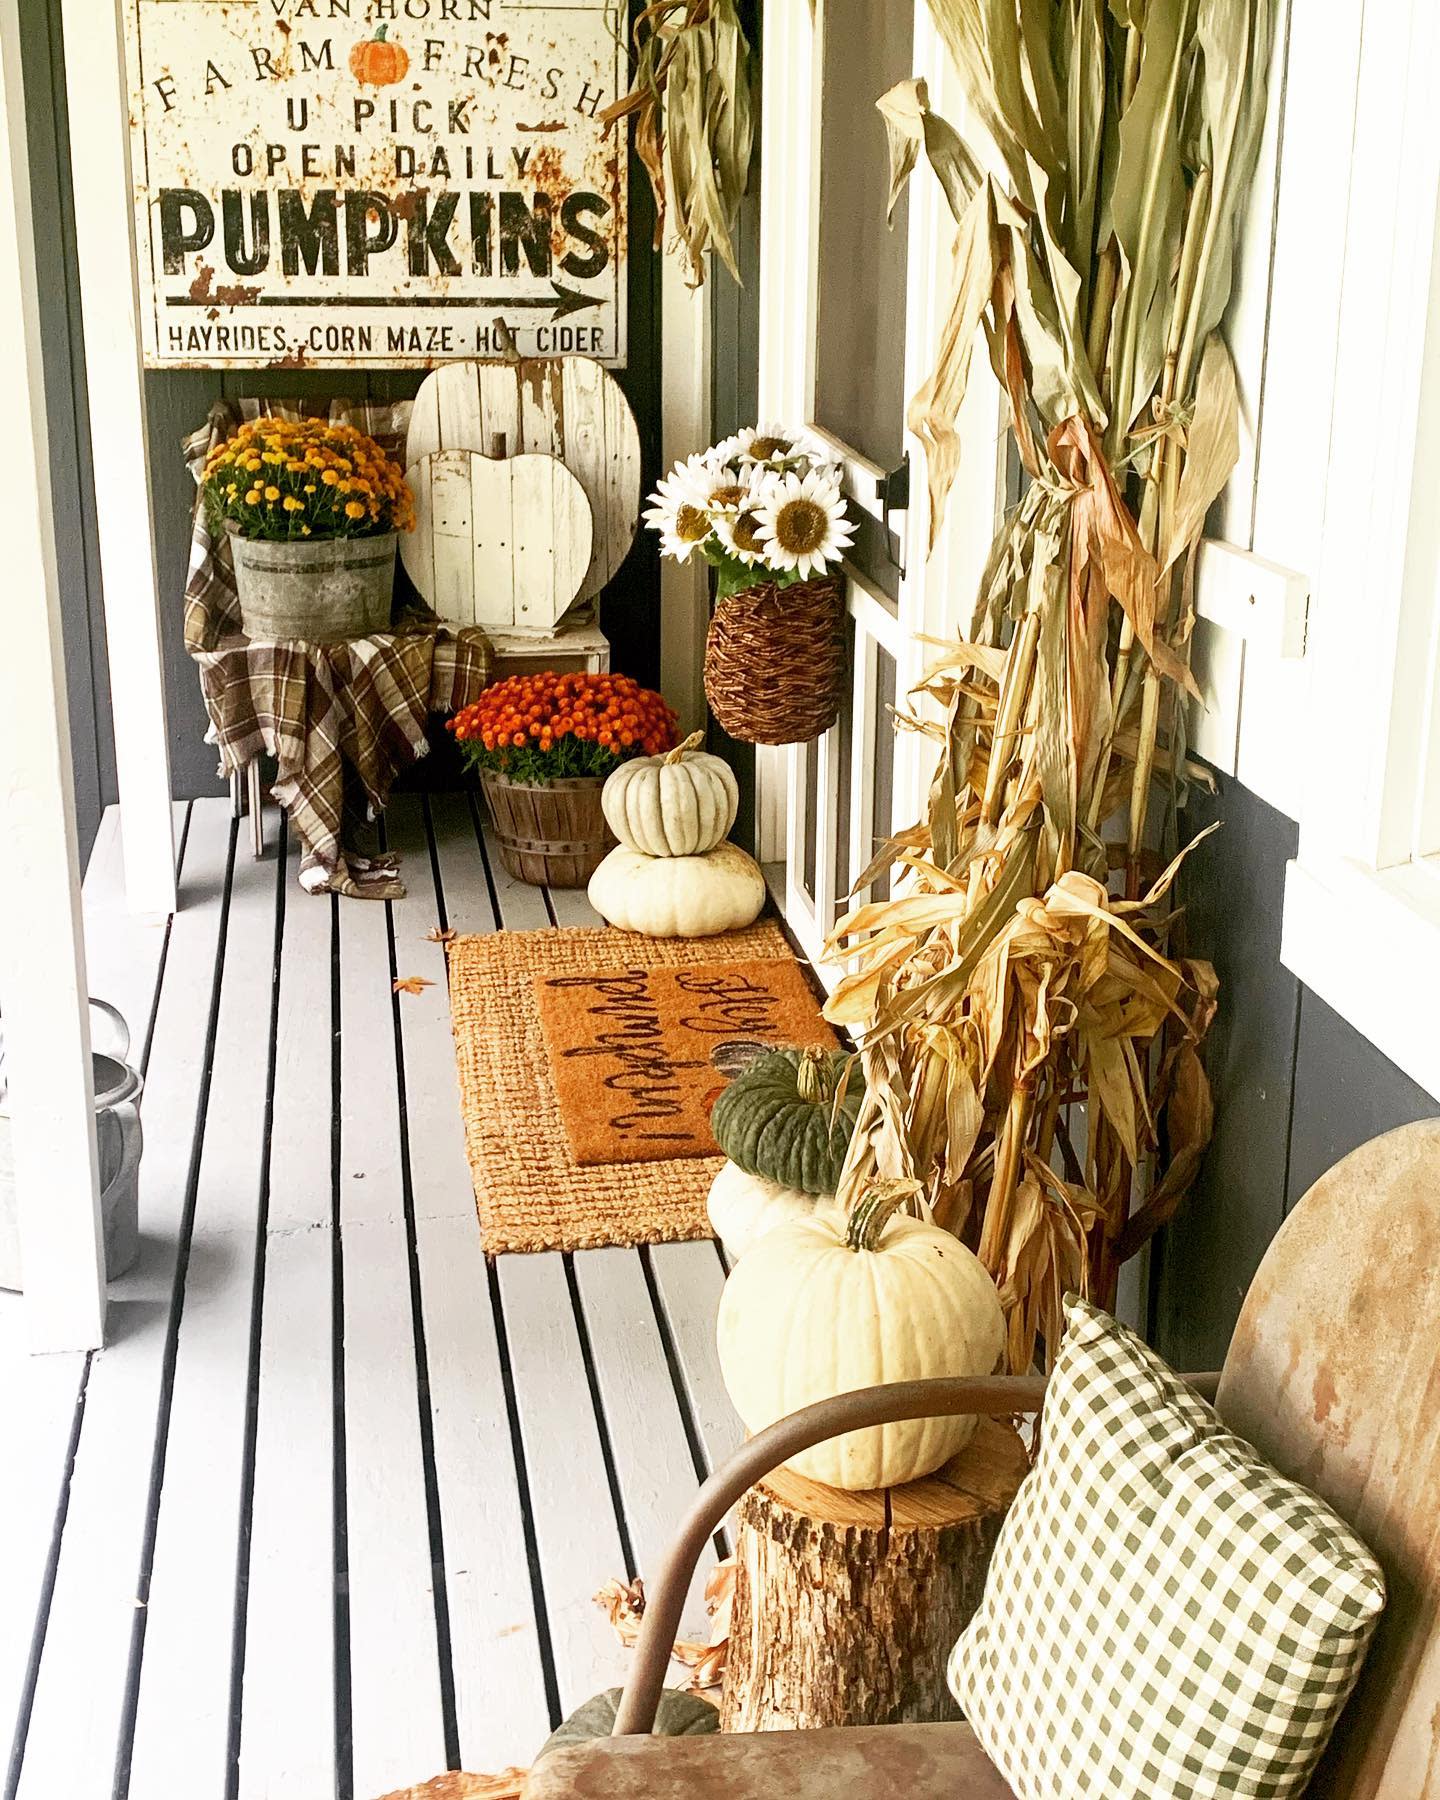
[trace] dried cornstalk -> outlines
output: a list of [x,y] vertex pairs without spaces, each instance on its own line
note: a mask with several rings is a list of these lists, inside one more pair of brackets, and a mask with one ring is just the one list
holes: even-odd
[[753,135],[750,52],[733,0],[656,0],[640,12],[634,25],[635,69],[631,90],[600,115],[607,126],[634,115],[635,148],[650,181],[656,208],[655,245],[663,246],[667,217],[673,217],[676,240],[685,260],[687,281],[694,287],[703,283],[706,251],[713,248],[736,281],[740,281],[734,238],[740,207],[748,182]]
[[899,722],[942,743],[925,819],[884,847],[858,886],[893,864],[893,898],[857,907],[836,925],[829,951],[847,964],[826,1013],[861,1036],[867,1094],[843,1181],[845,1197],[876,1177],[918,1179],[936,1216],[975,1246],[1001,1287],[1013,1369],[1028,1368],[1040,1337],[1057,1342],[1060,1295],[1073,1286],[1111,1300],[1118,1268],[1174,1210],[1197,1171],[1211,1127],[1211,1100],[1199,1051],[1216,1004],[1213,970],[1169,951],[1169,893],[1179,865],[1149,866],[1151,793],[1163,782],[1174,810],[1190,773],[1183,738],[1194,548],[1239,451],[1234,370],[1218,328],[1231,289],[1235,227],[1263,124],[1274,0],[929,0],[993,154],[986,173],[929,105],[923,81],[905,82],[880,100],[890,139],[892,201],[924,153],[957,215],[953,297],[933,373],[912,400],[909,425],[926,445],[933,537],[961,455],[957,421],[979,335],[1004,391],[1025,487],[995,538],[966,642],[950,645]]

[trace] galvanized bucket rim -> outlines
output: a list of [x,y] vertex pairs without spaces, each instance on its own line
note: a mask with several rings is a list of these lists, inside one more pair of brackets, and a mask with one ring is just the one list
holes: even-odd
[[[311,574],[379,568],[393,564],[398,538],[396,531],[360,537],[276,540],[247,538],[232,523],[226,522],[232,541],[232,555],[237,544],[247,546],[242,559],[248,569],[260,573],[292,574],[298,564]],[[271,555],[278,560],[266,561]]]

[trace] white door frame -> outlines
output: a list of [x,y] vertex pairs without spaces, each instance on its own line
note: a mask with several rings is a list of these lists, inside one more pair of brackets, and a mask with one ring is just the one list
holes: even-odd
[[[833,729],[820,741],[816,812],[816,893],[804,890],[804,747],[757,752],[757,851],[763,863],[785,859],[784,912],[805,953],[817,958],[841,895],[833,891],[839,781],[851,782],[849,869],[852,881],[873,854],[869,838],[875,756],[876,652],[881,649],[895,661],[897,705],[903,705],[932,656],[922,637],[943,637],[966,629],[1005,493],[1006,453],[1000,395],[994,382],[976,380],[960,417],[964,450],[942,532],[928,557],[929,522],[923,448],[907,429],[904,442],[911,466],[909,506],[889,514],[889,526],[899,534],[903,569],[894,610],[857,569],[845,564],[847,611],[855,629],[850,770],[839,769],[839,730]],[[809,7],[786,3],[765,10],[763,52],[759,408],[761,418],[815,426],[821,96],[826,0]],[[941,189],[922,160],[909,190],[904,379],[907,400],[929,373],[951,297],[950,252],[956,228]],[[924,0],[904,0],[913,5],[913,72],[927,78],[932,108],[963,130],[967,118],[964,99]],[[892,790],[890,829],[901,829],[920,816],[933,762],[926,739],[904,730],[897,735]],[[882,517],[876,486],[885,472],[847,449],[844,483],[852,504]],[[832,985],[841,970],[820,970]]]
[[0,887],[0,1003],[4,1016],[6,1110],[10,1116],[29,1338],[36,1351],[89,1350],[103,1343],[105,1287],[78,852],[54,531],[17,0],[0,0],[0,333],[17,354],[6,459],[8,515],[6,641],[0,660],[0,844],[4,845],[5,878]]
[[175,849],[162,659],[159,586],[153,527],[131,171],[128,92],[122,0],[62,0],[76,235],[95,495],[127,900],[132,913],[170,912],[176,905]]

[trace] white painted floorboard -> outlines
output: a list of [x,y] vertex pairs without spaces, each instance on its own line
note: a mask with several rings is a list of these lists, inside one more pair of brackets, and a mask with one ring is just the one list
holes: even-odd
[[[405,856],[410,892],[393,907],[397,970],[431,980],[434,986],[400,1000],[411,1167],[426,1335],[435,1466],[442,1526],[459,1744],[465,1766],[523,1764],[550,1729],[538,1632],[496,1329],[458,1106],[444,948],[426,935],[439,927],[439,901],[429,869],[424,823],[417,804],[396,801],[389,816],[389,843]],[[486,893],[478,855],[469,876]]]
[[341,980],[341,1151],[339,1195],[344,1279],[344,1404],[351,1714],[355,1792],[379,1795],[411,1781],[417,1769],[440,1769],[445,1763],[436,1618],[422,1448],[406,1226],[387,920],[381,905],[355,902],[340,910]]
[[[57,1572],[18,1788],[19,1800],[109,1800],[123,1735],[139,1577],[149,1512],[150,1485],[178,1242],[206,1055],[208,1016],[230,835],[228,808],[195,806],[192,813],[181,871],[180,904],[172,926],[142,1111],[146,1143],[140,1174],[141,1255],[136,1269],[111,1286],[106,1348],[93,1359]],[[25,1380],[24,1366],[11,1370],[11,1379]]]
[[335,1793],[335,1577],[331,1227],[331,901],[303,893],[291,878],[286,887],[261,1325],[237,1800],[282,1800],[288,1795]]
[[[141,1263],[111,1290],[110,1343],[90,1360],[26,1356],[16,1301],[0,1294],[0,1439],[16,1472],[0,1484],[0,1717],[21,1716],[3,1800],[363,1800],[456,1765],[483,1771],[529,1761],[559,1714],[624,1677],[629,1659],[591,1598],[604,1580],[652,1568],[705,1467],[739,1440],[715,1368],[712,1327],[723,1272],[712,1244],[658,1246],[634,1251],[483,1258],[458,1112],[442,945],[426,936],[441,920],[464,932],[595,922],[581,893],[547,895],[506,876],[464,796],[398,797],[388,819],[411,891],[391,907],[305,896],[290,862],[277,886],[276,813],[267,813],[268,857],[253,864],[242,828],[224,907],[233,827],[224,801],[190,807],[178,913],[170,923],[131,918],[122,905],[117,825],[106,818],[86,882],[91,988],[122,1006],[141,1046],[161,976],[144,1106]],[[393,971],[434,985],[393,999]],[[703,1634],[702,1573],[685,1624]],[[210,1013],[223,923],[224,958],[213,1036]],[[149,1607],[138,1631],[136,1600],[149,1567]],[[276,997],[275,908],[284,899]]]
[[[13,1727],[20,1704],[32,1645],[28,1624],[36,1618],[58,1513],[64,1497],[69,1450],[89,1360],[84,1355],[27,1356],[22,1308],[15,1297],[0,1293],[0,1368],[9,1378],[0,1380],[0,1442],[6,1446],[5,1475],[0,1481],[0,1720]],[[150,1017],[165,940],[166,918],[132,916],[125,902],[118,813],[106,813],[94,845],[85,883],[87,973],[91,993],[116,1005],[129,1024],[132,1040],[130,1060],[138,1066]],[[188,809],[177,807],[176,839],[179,843]],[[110,1043],[98,1033],[109,1028],[96,1021],[98,1045]]]
[[223,1792],[228,1752],[236,1582],[253,1285],[262,1187],[276,905],[275,865],[255,862],[242,852],[235,857],[212,1075],[178,1336],[164,1478],[157,1524],[131,1770],[131,1789],[137,1795],[180,1792],[188,1780],[204,1791]]

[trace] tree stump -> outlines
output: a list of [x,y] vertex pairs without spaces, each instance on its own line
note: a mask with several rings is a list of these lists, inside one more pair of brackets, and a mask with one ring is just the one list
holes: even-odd
[[979,1603],[999,1526],[1029,1464],[1015,1429],[999,1421],[982,1420],[968,1447],[935,1475],[894,1489],[850,1492],[829,1488],[782,1468],[748,1492],[738,1508],[737,1574],[721,1708],[722,1731],[743,1731],[949,1720],[960,1716],[944,1679],[950,1650]]

